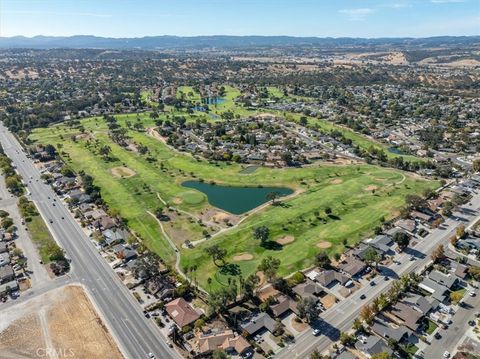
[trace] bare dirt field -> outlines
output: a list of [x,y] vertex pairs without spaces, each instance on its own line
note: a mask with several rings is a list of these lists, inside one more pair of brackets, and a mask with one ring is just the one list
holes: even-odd
[[330,181],[331,182],[329,183],[334,185],[343,183],[343,180],[341,179],[334,179]]
[[281,245],[285,245],[291,243],[295,240],[295,237],[291,235],[287,235],[277,239],[276,242]]
[[248,261],[253,259],[253,255],[249,253],[240,253],[242,254],[235,255],[233,258],[234,261]]
[[92,306],[82,287],[76,286],[69,286],[56,289],[23,303],[14,306],[0,315],[0,351],[2,358],[17,358],[21,357],[36,358],[60,358],[69,356],[82,359],[99,358],[123,358],[113,339]]
[[369,191],[377,190],[378,188],[378,186],[374,185],[370,185],[364,188],[364,190],[368,192]]
[[333,243],[325,241],[322,241],[318,243],[317,244],[316,246],[321,249],[326,249],[331,247]]

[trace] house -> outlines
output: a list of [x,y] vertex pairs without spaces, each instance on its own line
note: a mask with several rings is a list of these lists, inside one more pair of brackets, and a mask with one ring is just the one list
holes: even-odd
[[345,275],[339,272],[332,270],[326,270],[317,275],[316,278],[315,278],[317,282],[326,287],[328,287],[337,282],[338,282],[342,285],[349,281],[349,278]]
[[468,273],[468,267],[463,264],[458,264],[455,269],[455,270],[454,274],[461,279],[465,279],[467,277]]
[[0,284],[3,283],[9,282],[13,280],[14,280],[15,276],[14,272],[11,266],[10,265],[6,265],[1,267],[0,268]]
[[112,218],[108,216],[105,216],[92,222],[92,225],[97,228],[103,228],[104,230],[109,229],[115,228],[117,224],[115,220]]
[[421,318],[423,318],[423,314],[417,311],[408,305],[402,302],[398,302],[390,309],[390,313],[396,318],[399,319],[400,324],[404,324],[407,327],[416,332],[421,323]]
[[103,245],[107,247],[112,245],[121,243],[122,242],[126,239],[128,234],[123,230],[115,228],[116,229],[107,229],[102,232],[102,235],[104,239]]
[[85,218],[95,220],[97,220],[108,215],[107,214],[103,209],[94,209],[96,210],[91,210],[84,212],[84,214]]
[[421,283],[419,283],[418,287],[430,293],[434,299],[438,300],[440,303],[444,302],[447,297],[448,292],[448,288],[428,278],[424,278]]
[[276,298],[276,299],[278,303],[271,305],[270,308],[274,316],[278,318],[291,311],[297,314],[298,314],[297,307],[297,303],[291,298],[287,296],[283,295],[280,296]]
[[337,267],[341,270],[340,271],[350,276],[351,277],[357,277],[361,275],[366,268],[367,267],[365,263],[358,259],[352,256],[347,256],[344,261],[344,262]]
[[[405,230],[410,233],[414,233],[417,225],[413,219],[401,219],[395,222],[395,226]],[[393,236],[395,233],[386,232],[390,235]]]
[[366,243],[378,251],[379,251],[384,255],[392,255],[396,254],[394,250],[397,245],[389,235],[377,235],[377,236]]
[[6,265],[10,264],[10,258],[8,252],[4,252],[6,253],[0,253],[0,267],[6,266]]
[[458,278],[449,274],[448,275],[436,270],[434,270],[429,273],[428,278],[439,284],[440,284],[446,287],[450,290],[458,281]]
[[434,219],[435,218],[431,216],[422,212],[416,211],[412,211],[410,214],[410,216],[414,219],[419,221],[423,223],[431,223]]
[[137,257],[137,252],[129,247],[122,244],[116,244],[112,249],[117,258],[121,259],[125,262],[127,262]]
[[427,297],[417,294],[409,293],[401,300],[405,303],[424,315],[427,315],[431,311],[436,309],[439,305],[439,301],[432,297]]
[[393,351],[383,339],[376,336],[372,335],[368,337],[363,341],[358,340],[355,344],[355,348],[358,350],[363,352],[366,356],[370,358],[375,355],[385,352],[392,356]]
[[343,352],[333,357],[335,359],[357,359],[357,357],[349,351],[343,351]]
[[175,299],[165,305],[165,309],[169,315],[175,322],[180,328],[182,328],[196,321],[201,315],[188,303],[182,297]]
[[174,293],[175,286],[171,283],[164,277],[159,277],[161,278],[155,278],[149,281],[147,285],[148,290],[151,294],[160,299],[164,299],[168,297],[172,297]]
[[0,285],[0,296],[8,294],[9,291],[15,291],[19,289],[17,281],[13,280],[11,281]]
[[309,279],[307,279],[306,282],[297,285],[292,289],[299,297],[304,298],[308,297],[316,299],[324,292],[322,287],[320,285]]
[[250,344],[242,336],[236,335],[231,329],[222,331],[210,334],[202,334],[198,339],[198,350],[201,355],[207,355],[211,353],[216,350],[223,350],[230,355],[235,355],[239,356],[251,350]]
[[352,254],[361,260],[365,260],[366,254],[371,249],[369,248],[373,248],[377,253],[379,255],[383,258],[384,253],[376,248],[372,246],[370,246],[364,243],[360,243],[352,252]]
[[267,330],[271,333],[275,332],[276,325],[276,321],[270,317],[267,313],[263,312],[258,314],[250,319],[247,323],[241,324],[241,328],[247,333],[251,336],[261,331]]
[[406,326],[401,325],[395,328],[388,326],[385,322],[376,321],[371,328],[374,333],[380,336],[388,341],[388,339],[392,339],[398,342],[408,341],[409,337],[413,334]]
[[5,242],[0,242],[0,253],[4,253],[8,251],[8,249]]

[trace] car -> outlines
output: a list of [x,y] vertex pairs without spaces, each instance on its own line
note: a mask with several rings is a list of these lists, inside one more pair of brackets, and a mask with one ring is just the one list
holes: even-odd
[[370,286],[375,286],[376,284],[376,283],[373,279],[370,283]]
[[316,328],[314,329],[313,329],[312,333],[314,336],[318,336],[320,333],[321,332],[320,329]]
[[409,260],[412,261],[416,260],[415,259],[415,257],[414,256],[410,256]]
[[475,327],[475,323],[476,324],[474,320],[470,320],[468,323],[469,325],[473,327],[474,325]]
[[53,220],[51,219],[48,220],[50,221],[48,222],[53,223]]
[[364,294],[363,293],[360,297],[360,299],[364,300],[365,298],[366,300],[366,295]]
[[447,351],[445,351],[443,355],[444,358],[449,358],[450,357],[450,353]]
[[253,350],[252,352],[251,350],[247,352],[242,355],[242,358],[244,359],[248,359],[252,357],[253,355]]
[[384,276],[384,280],[386,281],[390,280],[390,277],[386,276]]
[[469,296],[474,297],[475,296],[475,292],[472,290],[470,291],[469,292]]
[[150,352],[148,355],[150,359],[156,359],[155,355],[154,354]]
[[441,334],[438,332],[436,334],[435,332],[434,338],[437,339],[437,340],[442,338]]

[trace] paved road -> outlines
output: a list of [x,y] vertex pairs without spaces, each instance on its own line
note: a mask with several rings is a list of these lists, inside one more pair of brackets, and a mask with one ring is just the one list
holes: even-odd
[[[168,347],[159,329],[154,322],[144,317],[140,306],[115,273],[100,255],[66,208],[62,204],[51,188],[40,180],[40,173],[22,151],[21,146],[12,134],[0,122],[0,141],[6,153],[10,157],[27,184],[31,193],[31,198],[36,204],[55,238],[65,250],[68,256],[72,261],[72,269],[70,275],[73,281],[77,281],[84,285],[94,304],[119,344],[122,351],[127,358],[138,359],[147,358],[149,352],[153,352],[157,358],[175,358],[180,356]],[[53,198],[57,199],[53,207]]]
[[[365,286],[330,309],[321,314],[318,326],[321,330],[321,334],[317,337],[313,336],[310,331],[303,332],[297,339],[295,343],[278,353],[275,357],[289,359],[293,357],[306,358],[313,350],[317,349],[321,352],[325,351],[333,342],[339,339],[340,332],[350,329],[355,318],[357,318],[362,307],[371,301],[381,293],[386,291],[390,285],[391,280],[387,281],[381,277],[375,279],[377,285],[373,287]],[[398,255],[396,259],[401,264],[393,264],[389,267],[380,267],[383,273],[394,279],[402,275],[413,271],[418,272],[430,261],[429,253],[440,244],[446,245],[460,223],[464,223],[466,227],[480,218],[480,194],[476,194],[473,198],[470,205],[463,206],[459,212],[453,213],[456,219],[450,218],[438,229],[433,231],[412,249],[407,249],[406,253]],[[367,297],[363,300],[359,299],[362,294]],[[411,255],[415,256],[415,261],[410,260]]]
[[32,287],[43,284],[49,281],[50,279],[44,266],[40,264],[38,252],[30,237],[28,232],[22,224],[22,218],[19,212],[19,209],[17,205],[18,199],[9,193],[6,187],[4,176],[0,176],[0,208],[7,211],[12,219],[17,229],[17,237],[15,241],[16,246],[22,249],[24,255],[27,260],[30,281]]
[[450,353],[454,353],[458,343],[462,336],[468,331],[470,327],[468,323],[469,320],[474,319],[474,314],[480,309],[480,296],[471,297],[467,295],[466,299],[464,301],[465,305],[459,308],[452,319],[452,323],[447,330],[441,330],[439,331],[442,336],[439,340],[433,338],[431,344],[424,351],[424,358],[442,358],[445,351],[449,351]]

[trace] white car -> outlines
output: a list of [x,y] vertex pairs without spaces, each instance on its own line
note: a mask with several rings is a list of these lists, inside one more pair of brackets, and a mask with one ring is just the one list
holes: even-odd
[[313,330],[312,333],[314,336],[318,336],[320,333],[321,332],[320,329],[317,328]]
[[447,351],[445,351],[443,355],[444,358],[449,358],[450,357],[450,353]]
[[150,352],[149,354],[148,354],[150,359],[156,359],[155,355],[154,354]]
[[474,297],[475,296],[475,292],[472,290],[470,291],[469,292],[469,296]]

